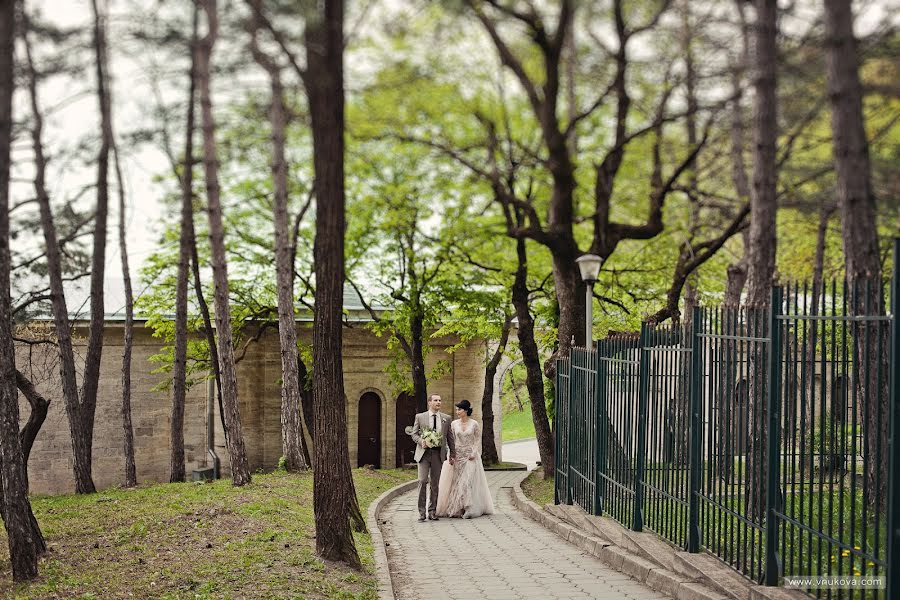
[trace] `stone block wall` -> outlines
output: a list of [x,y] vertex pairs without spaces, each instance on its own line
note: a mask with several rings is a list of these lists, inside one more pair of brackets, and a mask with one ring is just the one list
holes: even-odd
[[[237,367],[239,404],[244,438],[252,470],[272,470],[281,456],[280,389],[281,363],[277,330],[269,330],[256,343],[252,343]],[[29,479],[32,493],[55,494],[73,491],[71,438],[60,388],[56,347],[18,345],[17,366],[33,379],[39,391],[51,400],[47,418],[35,442],[29,462]],[[171,391],[153,391],[168,375],[152,372],[158,365],[148,359],[160,350],[160,343],[140,321],[135,327],[132,369],[132,409],[138,482],[169,480]],[[387,468],[395,465],[396,429],[396,394],[384,369],[390,359],[385,338],[379,338],[362,325],[344,330],[344,377],[348,423],[348,447],[352,467],[357,467],[359,399],[367,392],[373,392],[381,399],[381,465]],[[120,484],[125,480],[121,407],[121,368],[124,334],[120,323],[108,323],[105,332],[93,446],[93,477],[98,490]],[[484,379],[485,343],[476,341],[450,355],[445,349],[457,343],[457,339],[445,338],[432,341],[433,351],[426,360],[428,370],[440,360],[448,360],[452,371],[430,385],[428,391],[442,394],[444,411],[452,415],[453,403],[466,398],[474,405],[473,417],[480,420]],[[201,381],[188,390],[185,409],[185,453],[187,472],[212,465],[206,451],[207,385]],[[215,440],[224,478],[231,474],[217,402],[215,406]],[[311,327],[299,323],[297,332],[302,342],[311,343]],[[20,394],[20,422],[25,423],[31,408]],[[83,361],[85,332],[80,331],[76,351]]]

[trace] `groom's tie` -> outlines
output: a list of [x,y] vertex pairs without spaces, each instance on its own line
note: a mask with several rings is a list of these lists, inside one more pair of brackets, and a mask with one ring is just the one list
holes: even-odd
[[435,430],[436,432],[437,427],[436,420],[437,416],[436,414],[432,414],[433,422],[433,430]]

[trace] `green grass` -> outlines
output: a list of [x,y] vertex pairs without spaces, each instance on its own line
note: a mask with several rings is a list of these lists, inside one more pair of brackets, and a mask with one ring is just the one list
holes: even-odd
[[542,507],[548,504],[554,504],[554,481],[552,478],[546,479],[539,479],[539,473],[542,473],[541,468],[531,472],[521,485],[523,491],[528,498],[537,504]]
[[[819,535],[784,521],[778,523],[778,548],[785,573],[789,575],[846,575],[873,574],[876,568],[873,555],[884,561],[887,542],[886,517],[883,512],[876,519],[874,507],[863,509],[865,502],[860,474],[855,489],[840,489],[840,481],[829,482],[829,474],[815,473],[805,486],[786,484],[783,488],[785,502],[782,513],[825,535]],[[753,529],[742,520],[702,499],[700,505],[701,545],[753,579],[758,577],[764,565],[765,523]],[[647,487],[645,491],[644,525],[677,545],[683,544],[686,534],[687,508]],[[647,484],[657,486],[682,498],[687,490],[689,470],[666,463],[647,464]],[[737,515],[747,515],[745,485],[726,486],[717,479],[713,498]],[[523,485],[523,490],[537,502],[552,501],[553,482],[529,482],[530,478]],[[607,514],[626,526],[630,526],[632,514],[628,501],[607,508]],[[733,476],[739,481],[747,463],[737,459]],[[824,536],[833,537],[847,546],[829,545]],[[704,496],[710,491],[705,487],[701,489]],[[876,596],[868,593],[859,597]]]
[[530,406],[526,404],[525,409],[521,411],[504,412],[503,416],[502,431],[502,442],[508,442],[518,440],[533,438],[535,437],[535,431]]
[[[32,505],[51,552],[41,560],[39,579],[26,584],[13,584],[7,565],[0,576],[0,595],[24,599],[58,597],[107,598],[129,597],[182,598],[377,598],[371,539],[368,534],[353,534],[364,566],[362,572],[321,561],[315,554],[315,530],[313,518],[312,474],[276,473],[255,475],[250,485],[235,489],[227,479],[209,483],[158,484],[81,496],[32,497]],[[411,478],[409,470],[354,470],[354,479],[363,515],[370,503],[384,491]],[[0,561],[8,564],[6,539],[0,539]]]
[[511,471],[526,470],[527,466],[521,463],[504,461],[502,462],[490,465],[485,465],[484,467],[486,471]]

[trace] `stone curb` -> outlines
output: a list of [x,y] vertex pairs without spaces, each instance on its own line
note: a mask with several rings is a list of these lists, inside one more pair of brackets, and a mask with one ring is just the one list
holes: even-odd
[[[669,570],[631,551],[599,537],[580,531],[527,498],[522,489],[520,480],[511,487],[511,494],[513,505],[531,519],[587,553],[597,558],[615,570],[625,574],[655,590],[678,600],[734,600],[685,573]],[[812,597],[802,591],[754,585],[747,582],[747,596],[752,600],[798,600]]]
[[367,527],[371,536],[375,566],[375,573],[377,581],[377,592],[379,600],[394,600],[395,598],[383,536],[380,528],[379,515],[382,508],[397,496],[414,488],[419,484],[416,479],[397,486],[386,491],[370,504],[367,511]]
[[671,571],[598,537],[581,532],[543,509],[526,497],[519,482],[511,488],[513,504],[530,518],[606,564],[615,570],[626,574],[654,590],[680,600],[728,600],[726,597],[680,574]]

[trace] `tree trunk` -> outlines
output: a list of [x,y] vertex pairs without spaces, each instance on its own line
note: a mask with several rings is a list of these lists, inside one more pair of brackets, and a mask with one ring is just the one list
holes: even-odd
[[482,456],[485,464],[493,465],[499,463],[496,441],[494,435],[494,414],[493,409],[494,381],[499,364],[508,342],[513,316],[509,314],[505,319],[501,332],[501,336],[496,349],[493,355],[488,362],[485,369],[485,382],[481,405],[482,405]]
[[200,41],[197,56],[197,81],[200,94],[202,119],[204,160],[209,219],[209,234],[212,258],[215,305],[215,312],[224,417],[229,434],[226,439],[230,457],[233,485],[240,486],[249,483],[251,479],[249,463],[246,454],[241,427],[230,313],[228,280],[222,211],[219,195],[218,166],[214,122],[210,89],[210,69],[211,55],[218,33],[217,0],[203,0],[202,4],[207,17],[208,30],[206,36]]
[[104,286],[109,196],[109,156],[112,140],[110,101],[107,93],[105,25],[96,4],[93,0],[95,62],[101,123],[101,146],[98,157],[97,194],[90,283],[90,318],[85,363],[79,407],[70,417],[74,455],[74,465],[77,493],[92,493],[96,490],[91,476],[93,429],[99,382],[105,320]]
[[524,411],[524,405],[522,401],[518,385],[518,382],[515,377],[513,368],[510,368],[509,373],[510,386],[513,392],[517,407],[517,411],[520,412]]
[[[222,428],[227,446],[229,433],[225,417],[221,380],[222,382],[215,334],[208,305],[204,294],[199,269],[199,262],[194,223],[192,213],[190,222],[186,224],[189,233],[191,249],[191,267],[195,293],[203,322],[203,332],[207,342],[209,358],[210,363],[216,385],[216,394]],[[193,165],[193,159],[185,162]]]
[[[815,396],[816,348],[818,337],[819,323],[815,318],[809,321],[809,329],[806,335],[805,345],[807,389],[805,394],[806,404],[798,407],[790,406],[786,407],[786,414],[791,415],[797,414],[799,419],[799,430],[801,434],[801,444],[806,444],[806,434],[809,430],[811,410],[810,404]],[[826,247],[828,221],[836,207],[823,204],[820,209],[813,269],[812,286],[808,307],[804,306],[809,316],[818,316],[822,298],[825,293],[824,276],[824,258]],[[837,414],[836,409],[841,410],[846,408],[838,403],[845,401],[840,391],[834,390],[832,394],[831,416]],[[828,440],[823,437],[821,446],[823,455],[829,446]],[[800,399],[800,394],[794,393],[790,395],[795,403]],[[800,455],[813,451],[804,448]],[[828,465],[835,464],[830,459]],[[827,435],[821,431],[822,436]]]
[[[24,44],[27,64],[29,93],[33,119],[32,136],[35,165],[34,182],[35,192],[46,249],[47,269],[53,318],[57,339],[61,387],[74,446],[84,447],[81,423],[81,405],[77,386],[75,362],[65,296],[62,281],[61,253],[45,181],[47,162],[43,152],[42,134],[43,122],[37,95],[37,75],[32,56],[26,21],[21,34]],[[77,493],[88,493],[94,490],[90,474],[90,462],[85,463],[83,453],[75,452],[74,471]]]
[[306,25],[307,75],[304,82],[309,102],[312,131],[317,204],[314,252],[316,279],[313,349],[316,365],[313,382],[315,435],[314,440],[314,511],[316,526],[316,551],[323,559],[344,562],[359,570],[361,565],[350,528],[351,505],[355,500],[347,442],[346,399],[344,391],[342,365],[342,307],[344,272],[345,199],[344,176],[343,0],[330,0],[323,3]]
[[256,46],[255,33],[252,51],[256,62],[266,70],[269,75],[272,95],[269,116],[272,129],[272,170],[274,186],[274,209],[277,303],[282,371],[282,390],[281,419],[283,456],[287,471],[305,471],[308,467],[303,450],[303,437],[299,381],[297,366],[298,356],[293,284],[294,268],[288,219],[288,177],[285,150],[286,111],[280,68]]
[[[227,446],[229,434],[225,420],[220,368],[216,341],[210,313],[203,291],[199,268],[199,260],[194,226],[193,213],[191,213],[189,222],[185,224],[190,239],[191,253],[191,265],[195,294],[204,324],[203,330],[207,343],[210,363],[216,385],[216,393],[222,427]],[[193,158],[185,161],[185,165],[193,165]]]
[[552,264],[557,299],[560,309],[560,319],[558,333],[558,339],[559,347],[556,354],[545,365],[544,373],[551,380],[555,374],[555,358],[568,356],[572,345],[584,346],[585,342],[585,289],[576,262],[579,253],[573,248],[573,252],[554,252]]
[[755,68],[753,182],[751,197],[751,214],[748,282],[749,286],[747,303],[751,306],[763,306],[768,304],[775,268],[776,230],[776,177],[777,107],[776,88],[777,66],[776,23],[777,15],[776,0],[756,0],[757,16],[755,27]]
[[674,409],[674,417],[669,425],[673,436],[675,445],[673,458],[675,464],[682,466],[689,464],[690,430],[690,409],[691,353],[701,351],[692,346],[694,327],[700,325],[694,322],[693,315],[694,308],[698,305],[698,299],[696,287],[692,283],[688,283],[685,288],[684,301],[684,318],[680,326],[681,334],[681,345],[686,351],[681,353],[678,358],[679,380],[677,394],[677,403]]
[[[746,433],[743,419],[735,420],[734,408],[737,404],[735,393],[737,382],[737,343],[732,339],[720,340],[719,380],[723,383],[717,387],[716,407],[718,436],[716,446],[718,456],[716,470],[721,479],[730,480],[734,472],[735,445],[735,433],[743,439]],[[732,100],[730,141],[731,161],[731,180],[741,204],[751,202],[751,188],[747,174],[744,157],[745,147],[745,128],[743,104],[744,74],[749,65],[749,34],[744,11],[744,0],[734,0],[740,21],[740,32],[742,53],[740,61],[732,67],[731,79],[732,85]],[[747,281],[750,249],[750,233],[746,228],[742,234],[743,253],[740,258],[727,267],[727,278],[721,318],[721,334],[736,335],[741,297]]]
[[[193,210],[186,214],[187,220],[183,224],[189,239],[191,267],[195,295],[204,325],[203,330],[207,343],[210,363],[216,385],[216,393],[221,423],[227,447],[229,434],[225,419],[221,373],[215,335],[208,304],[204,295],[200,273],[200,269]],[[198,51],[199,47],[195,30],[192,56],[192,60],[189,86],[196,87]],[[195,102],[188,102],[186,130],[190,132],[194,132],[195,112]],[[183,169],[193,169],[195,157],[191,154],[185,154]],[[195,97],[196,89],[190,91],[191,98]],[[193,202],[193,190],[191,186],[191,197]],[[193,140],[190,148],[193,150]]]
[[[763,320],[761,309],[767,305],[775,271],[776,229],[776,185],[777,101],[776,94],[777,72],[777,0],[756,0],[755,46],[753,188],[751,196],[751,215],[747,302],[756,319]],[[766,495],[766,475],[765,470],[768,427],[766,404],[765,358],[762,346],[756,343],[749,356],[750,413],[753,423],[750,428],[748,456],[749,481],[748,492],[748,512],[759,522],[763,521]]]
[[833,150],[837,184],[837,194],[841,217],[847,278],[853,280],[861,278],[876,279],[881,277],[876,220],[876,201],[871,185],[869,155],[862,110],[862,92],[859,79],[856,41],[853,35],[853,17],[850,0],[825,0],[827,39],[828,88],[832,111]]
[[195,103],[197,44],[199,11],[195,3],[193,14],[192,35],[190,48],[191,60],[187,106],[184,161],[181,184],[181,208],[178,264],[177,268],[175,314],[175,332],[172,383],[173,396],[170,435],[170,482],[182,482],[186,477],[184,442],[184,418],[186,391],[187,352],[188,284],[188,269],[194,247],[192,243],[193,233],[193,141],[195,114]]
[[16,369],[16,384],[18,389],[27,400],[31,408],[31,412],[25,425],[19,432],[20,441],[23,455],[23,464],[27,490],[28,478],[28,463],[35,439],[46,419],[49,407],[50,401],[37,391],[33,383],[19,371]]
[[[123,177],[117,145],[113,129],[111,109],[112,101],[112,90],[108,88],[106,93],[109,110],[110,143],[114,159],[119,202],[119,215],[118,224],[119,246],[125,301],[124,341],[122,367],[122,407],[123,429],[123,449],[125,457],[125,487],[134,487],[137,483],[134,450],[134,438],[131,409],[131,368],[133,348],[133,313],[134,303],[128,256],[126,234],[126,201]],[[102,70],[109,82],[108,71],[109,60],[105,40],[105,25],[101,39],[105,41],[98,58],[102,63]],[[96,15],[96,3],[94,5]]]
[[418,292],[413,294],[415,304],[414,313],[410,318],[410,358],[413,389],[417,412],[424,412],[427,408],[427,380],[424,361],[424,345],[423,341],[424,331],[423,319],[420,309]]
[[[300,398],[303,417],[312,442],[315,444],[314,415],[311,374],[299,354],[297,363],[298,369],[298,379],[301,391],[301,398]],[[307,464],[313,464],[307,460]],[[308,452],[306,455],[308,459]]]
[[534,335],[534,324],[529,305],[529,294],[527,286],[527,257],[525,239],[517,239],[518,266],[512,289],[512,300],[518,321],[518,339],[526,371],[526,386],[528,391],[532,415],[541,463],[543,467],[545,476],[551,476],[554,472],[554,440],[547,415],[543,375],[541,368],[538,348]]
[[[575,37],[574,17],[575,9],[573,8],[564,44],[564,51],[566,82],[566,98],[567,118],[570,123],[576,119],[578,112],[578,107],[576,91],[577,59],[577,45]],[[577,138],[577,132],[573,130],[566,141],[568,151],[571,156],[577,156],[578,147]]]
[[11,262],[9,220],[9,198],[12,126],[12,101],[14,81],[15,0],[1,0],[0,5],[0,483],[2,490],[0,505],[7,534],[13,580],[20,581],[34,579],[38,573],[38,557],[44,544],[40,531],[36,526],[27,493],[25,466],[18,428],[19,418],[15,358],[12,324],[12,305],[10,285]]
[[271,117],[273,132],[273,172],[275,184],[275,208],[276,260],[279,324],[283,380],[282,395],[282,443],[287,469],[291,471],[302,471],[308,468],[302,449],[303,439],[298,372],[296,366],[298,355],[293,286],[293,266],[291,258],[287,208],[287,167],[285,159],[285,112],[283,90],[279,75],[272,74],[272,97]]
[[[878,245],[875,198],[871,183],[869,153],[862,109],[862,93],[858,71],[858,53],[854,36],[852,7],[850,0],[825,0],[825,19],[828,51],[826,55],[829,97],[832,111],[833,150],[837,184],[837,195],[841,218],[846,277],[857,293],[851,293],[851,310],[854,315],[885,315],[885,308],[881,286],[881,268]],[[868,502],[880,505],[887,500],[888,375],[887,352],[873,340],[889,340],[889,325],[881,323],[868,323],[862,325],[854,324],[854,353],[860,361],[859,373],[865,373],[856,382],[859,397],[864,399],[865,423],[881,425],[869,427],[865,434],[865,453],[868,464],[879,466],[866,471],[866,494]]]
[[133,343],[133,311],[134,303],[127,249],[125,218],[126,205],[124,185],[117,147],[114,142],[113,149],[119,197],[119,244],[125,299],[124,345],[122,367],[122,407],[123,429],[123,449],[125,456],[125,487],[132,487],[137,485],[131,403],[131,370]]

